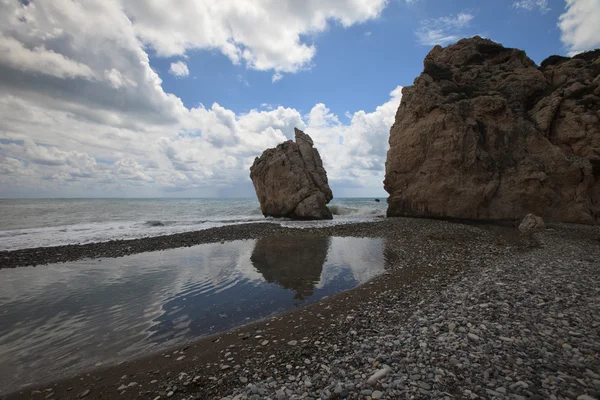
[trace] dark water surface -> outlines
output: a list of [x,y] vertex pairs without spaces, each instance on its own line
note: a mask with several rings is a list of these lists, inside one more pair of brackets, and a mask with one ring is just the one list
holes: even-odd
[[222,331],[271,315],[293,309],[360,284],[381,273],[385,266],[383,239],[328,237],[269,237],[257,240],[247,240],[202,245],[134,255],[114,259],[88,260],[44,266],[0,269],[0,392],[13,391],[26,384],[37,383],[76,373],[82,370],[137,357],[205,335]]

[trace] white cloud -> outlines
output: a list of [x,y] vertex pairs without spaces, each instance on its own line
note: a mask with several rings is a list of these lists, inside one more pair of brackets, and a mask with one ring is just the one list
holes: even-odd
[[465,35],[462,33],[465,28],[469,27],[470,23],[474,17],[471,13],[462,12],[458,14],[432,19],[428,19],[421,21],[421,27],[415,31],[419,44],[428,46],[439,45],[446,45],[456,41]]
[[330,112],[324,104],[315,105],[308,115],[306,131],[313,139],[320,152],[330,179],[336,184],[358,185],[364,187],[380,187],[383,181],[385,160],[389,146],[388,141],[390,128],[393,123],[402,95],[401,90],[400,85],[390,93],[390,99],[372,112],[358,111],[352,114],[349,125],[340,122],[338,117]]
[[189,70],[187,64],[181,61],[176,61],[178,62],[172,63],[170,65],[169,73],[177,77],[187,77],[189,74]]
[[184,55],[188,49],[218,49],[235,63],[244,63],[250,68],[258,70],[273,70],[279,73],[292,73],[311,67],[311,61],[316,53],[316,47],[306,35],[314,35],[324,31],[333,23],[347,27],[379,17],[388,0],[366,0],[308,1],[286,0],[271,1],[243,0],[198,0],[186,2],[174,7],[165,7],[162,0],[132,0],[123,2],[127,14],[132,16],[136,33],[143,41],[155,49],[159,55],[168,56]]
[[566,11],[560,16],[558,25],[561,31],[561,40],[568,50],[570,55],[593,49],[600,46],[600,1],[596,0],[566,0]]
[[[174,16],[156,15],[156,4],[149,1],[147,11],[131,2],[124,6],[117,1],[89,0],[84,3],[62,0],[21,4],[16,1],[0,0],[1,49],[5,49],[0,61],[0,197],[22,193],[53,196],[67,194],[80,196],[109,195],[163,195],[168,192],[201,193],[218,196],[221,189],[232,192],[249,183],[249,166],[263,150],[293,137],[293,127],[299,127],[312,135],[321,152],[332,183],[381,186],[388,134],[400,99],[400,89],[394,91],[389,100],[372,112],[360,111],[353,113],[348,123],[344,123],[323,104],[317,104],[305,115],[294,108],[266,105],[238,114],[218,103],[188,109],[178,97],[163,91],[161,79],[151,67],[144,45],[136,35],[158,51],[184,53],[187,49],[211,46],[224,52],[228,47],[215,37],[230,22],[236,22],[234,31],[221,32],[239,54],[239,61],[257,69],[270,69],[276,78],[309,66],[310,58],[298,57],[302,49],[312,47],[305,35],[321,32],[334,22],[347,26],[375,18],[386,4],[384,0],[340,0],[336,2],[278,2],[270,8],[260,2],[226,2],[193,2],[182,8],[168,7],[158,14],[173,13],[183,18],[182,26],[170,29]],[[188,20],[187,12],[197,16],[201,5],[216,14],[203,39],[193,36],[204,25]],[[153,40],[152,29],[163,29],[169,37]],[[158,26],[151,27],[156,16]],[[259,41],[269,36],[274,40]]]
[[59,78],[75,78],[79,77],[87,79],[94,79],[96,74],[86,65],[68,58],[51,50],[45,49],[43,45],[37,46],[32,49],[27,48],[17,40],[13,38],[0,35],[0,63],[10,68],[21,70],[25,72],[32,73],[50,75]]
[[548,6],[548,0],[518,0],[513,3],[513,8],[523,9],[528,11],[532,11],[535,9],[539,9],[543,14],[551,10]]
[[282,79],[283,77],[283,76],[280,72],[276,72],[272,77],[272,83],[274,83]]

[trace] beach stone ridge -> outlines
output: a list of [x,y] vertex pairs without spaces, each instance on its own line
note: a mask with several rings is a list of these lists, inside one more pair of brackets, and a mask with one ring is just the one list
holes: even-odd
[[447,47],[435,46],[424,60],[424,69],[411,86],[403,87],[403,95],[390,134],[384,185],[389,195],[387,215],[455,218],[485,220],[519,220],[531,213],[548,220],[592,224],[600,221],[600,50],[591,51],[571,57],[551,56],[537,66],[522,50],[504,47],[490,40],[475,37],[461,40]]
[[327,205],[333,196],[321,158],[310,136],[295,127],[295,141],[289,140],[280,144],[275,148],[271,148],[264,151],[261,156],[256,158],[250,169],[250,177],[252,181],[264,216],[281,217],[304,220],[310,220],[333,219],[332,215]]

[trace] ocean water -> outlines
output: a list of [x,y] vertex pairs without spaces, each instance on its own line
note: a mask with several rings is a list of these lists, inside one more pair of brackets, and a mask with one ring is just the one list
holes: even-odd
[[254,199],[0,199],[0,251],[71,244],[81,244],[121,239],[130,239],[193,231],[234,224],[263,222],[268,221],[299,228],[323,225],[377,220],[385,215],[386,205],[385,198],[378,202],[373,198],[344,198],[333,200],[329,205],[335,220],[313,222],[266,218],[262,216],[258,201]]
[[185,343],[202,336],[222,331],[317,301],[365,282],[382,273],[386,266],[386,243],[384,239],[313,236],[274,237],[207,244],[98,260],[82,260],[36,267],[0,269],[0,396],[28,384],[40,383],[97,367],[116,363]]

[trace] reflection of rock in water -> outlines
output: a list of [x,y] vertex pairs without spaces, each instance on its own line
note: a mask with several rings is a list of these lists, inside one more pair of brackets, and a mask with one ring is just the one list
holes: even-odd
[[259,239],[256,243],[251,259],[254,266],[263,276],[266,281],[277,284],[282,287],[296,292],[295,299],[303,300],[312,295],[314,286],[319,282],[324,264],[330,246],[330,238],[314,236],[300,237],[271,236]]

